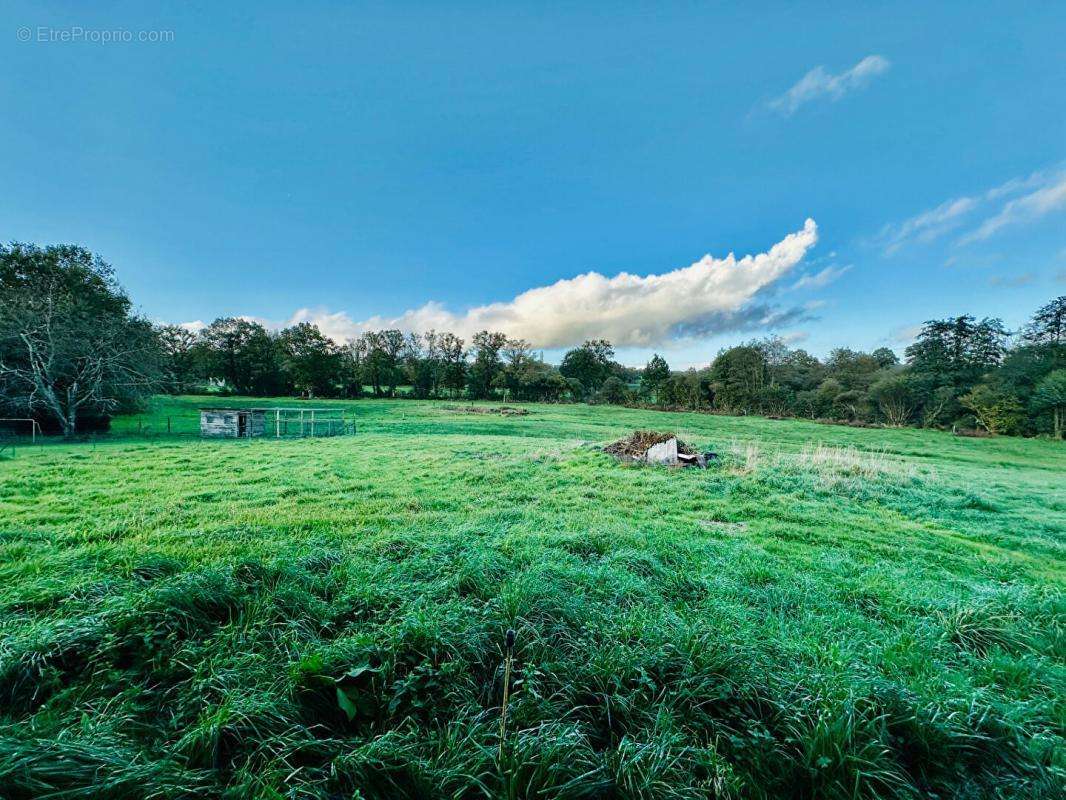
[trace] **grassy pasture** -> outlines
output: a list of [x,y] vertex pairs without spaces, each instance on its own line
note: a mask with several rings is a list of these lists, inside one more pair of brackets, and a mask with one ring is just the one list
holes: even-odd
[[[206,441],[151,433],[196,431],[199,397],[158,400],[149,415],[115,421],[115,436],[97,443],[24,448],[0,465],[0,798],[360,798],[1059,797],[1063,789],[1066,668],[1066,447],[1046,440],[963,439],[931,431],[850,429],[806,423],[578,406],[532,406],[530,416],[503,418],[448,409],[449,403],[370,401],[352,403],[358,436],[311,440]],[[622,467],[595,447],[639,427],[669,430],[723,455],[708,471]],[[510,626],[518,631],[512,699],[502,758],[497,757],[503,633]]]

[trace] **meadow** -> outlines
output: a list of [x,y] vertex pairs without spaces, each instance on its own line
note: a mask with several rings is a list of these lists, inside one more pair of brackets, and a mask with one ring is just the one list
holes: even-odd
[[[1,798],[663,798],[1061,798],[1066,777],[1066,601],[1066,445],[1041,440],[959,438],[937,431],[846,428],[812,423],[572,405],[532,405],[525,417],[465,413],[459,403],[379,400],[343,403],[357,422],[357,435],[332,439],[216,441],[160,433],[194,433],[203,398],[157,398],[148,414],[115,420],[114,435],[91,442],[22,448],[0,464],[0,794]],[[599,448],[637,428],[668,430],[721,456],[706,471],[620,465]],[[504,634],[517,634],[506,733],[500,741]],[[227,405],[273,405],[273,401],[225,399]]]

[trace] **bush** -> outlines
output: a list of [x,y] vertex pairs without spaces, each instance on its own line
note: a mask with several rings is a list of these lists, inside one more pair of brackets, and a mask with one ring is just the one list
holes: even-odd
[[605,381],[597,393],[591,398],[590,402],[597,404],[623,405],[631,401],[632,396],[626,385],[617,377],[612,376]]
[[980,425],[993,435],[1014,433],[1019,430],[1024,420],[1024,410],[1020,401],[1016,396],[1000,388],[984,384],[976,386],[972,391],[960,398],[961,405],[972,411]]

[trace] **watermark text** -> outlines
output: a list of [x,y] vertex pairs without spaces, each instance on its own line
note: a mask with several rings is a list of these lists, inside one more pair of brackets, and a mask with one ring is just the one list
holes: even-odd
[[80,43],[103,44],[130,43],[172,43],[175,39],[174,30],[136,30],[121,28],[112,29],[90,28],[75,25],[67,27],[35,26],[22,26],[17,29],[16,37],[19,42],[50,43]]

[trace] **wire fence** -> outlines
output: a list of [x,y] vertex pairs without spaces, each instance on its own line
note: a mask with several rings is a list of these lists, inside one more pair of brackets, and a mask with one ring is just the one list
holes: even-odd
[[[271,417],[263,431],[256,435],[230,436],[205,436],[201,428],[199,415],[173,415],[164,417],[144,419],[118,418],[111,428],[105,431],[88,431],[66,436],[59,434],[44,434],[35,420],[0,420],[0,460],[12,458],[21,450],[28,448],[42,449],[63,445],[98,445],[136,442],[157,443],[191,441],[202,442],[241,441],[245,442],[284,439],[332,438],[338,436],[353,435],[358,431],[355,422],[344,418],[291,419]],[[32,425],[20,426],[5,423],[32,421]]]

